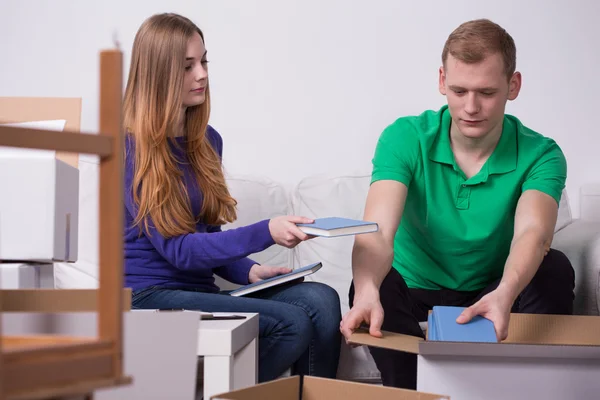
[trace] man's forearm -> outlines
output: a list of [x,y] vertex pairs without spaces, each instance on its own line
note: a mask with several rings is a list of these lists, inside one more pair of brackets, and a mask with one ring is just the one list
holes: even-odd
[[356,237],[352,255],[352,266],[355,289],[357,296],[366,291],[375,290],[378,292],[382,282],[390,270],[393,257],[393,244],[388,243],[384,238],[381,231],[361,237]]
[[499,288],[504,291],[510,296],[511,305],[519,295],[531,281],[535,275],[544,257],[547,246],[547,240],[538,232],[532,230],[524,233],[514,241],[509,254]]

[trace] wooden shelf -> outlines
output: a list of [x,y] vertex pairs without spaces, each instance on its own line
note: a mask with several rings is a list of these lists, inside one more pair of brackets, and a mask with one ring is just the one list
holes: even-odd
[[30,395],[30,389],[34,388],[39,394],[58,391],[73,385],[79,386],[86,381],[89,388],[95,382],[105,382],[113,376],[112,364],[113,342],[106,340],[101,340],[94,338],[82,338],[53,335],[38,335],[34,336],[2,336],[3,384],[4,393],[7,398]]
[[125,377],[120,379],[116,379],[80,380],[59,386],[49,387],[43,389],[29,390],[22,392],[16,392],[5,397],[6,400],[32,400],[59,399],[68,396],[85,396],[99,389],[128,385],[132,383],[131,378]]
[[72,348],[80,346],[96,345],[103,344],[95,338],[77,337],[73,337],[58,335],[33,335],[31,336],[3,336],[0,338],[1,342],[1,346],[5,361],[12,355],[17,354],[25,354],[33,352],[37,355],[42,355],[35,352],[39,350],[46,350],[59,351],[65,348]]
[[96,337],[76,337],[56,335],[16,336],[0,336],[0,400],[49,399],[81,395],[92,396],[94,391],[100,388],[129,384],[133,380],[123,375],[123,311],[130,302],[123,299],[131,292],[123,289],[123,243],[122,239],[123,209],[123,138],[121,122],[122,87],[122,53],[118,50],[108,50],[100,53],[100,134],[95,136],[68,132],[60,132],[0,126],[0,146],[22,147],[80,153],[100,155],[99,207],[99,289],[94,291],[69,290],[41,291],[22,290],[0,291],[0,321],[2,312],[18,310],[22,312],[58,312],[91,310],[97,312],[98,328]]
[[48,135],[47,131],[36,129],[9,127],[4,127],[0,133],[0,139],[5,146],[24,148],[30,148],[33,140],[36,144],[36,148],[46,150],[54,150],[68,152],[79,149],[78,153],[96,154],[100,156],[107,156],[111,154],[112,138],[104,135],[94,135],[64,131],[58,131],[53,133],[53,135]]

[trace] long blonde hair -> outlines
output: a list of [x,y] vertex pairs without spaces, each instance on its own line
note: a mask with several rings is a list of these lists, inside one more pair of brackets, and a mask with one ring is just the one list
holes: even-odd
[[135,164],[132,193],[139,211],[133,223],[148,232],[148,216],[161,236],[170,237],[194,232],[197,221],[212,225],[219,225],[236,220],[236,202],[230,194],[226,184],[219,157],[211,145],[206,135],[210,109],[209,86],[205,91],[205,100],[203,104],[187,108],[185,119],[186,150],[189,163],[195,174],[203,198],[200,215],[194,217],[182,172],[177,166],[178,162],[169,147],[169,141],[174,137],[183,102],[182,94],[184,67],[188,41],[197,32],[204,41],[204,36],[199,28],[188,19],[179,15],[167,13],[154,15],[142,24],[134,39],[129,75],[124,98],[123,118],[125,131],[135,142]]

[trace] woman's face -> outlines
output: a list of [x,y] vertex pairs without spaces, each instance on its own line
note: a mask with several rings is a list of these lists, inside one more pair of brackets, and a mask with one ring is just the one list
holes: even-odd
[[206,90],[208,81],[207,62],[207,54],[204,43],[200,35],[196,32],[188,42],[186,58],[184,65],[183,101],[183,107],[190,107],[202,104],[206,98]]

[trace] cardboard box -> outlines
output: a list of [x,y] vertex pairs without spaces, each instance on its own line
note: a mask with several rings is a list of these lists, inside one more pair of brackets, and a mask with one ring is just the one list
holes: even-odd
[[53,264],[17,264],[3,263],[0,267],[0,289],[35,289],[39,288],[50,289],[54,289],[54,269]]
[[[9,260],[43,262],[62,261],[73,262],[77,260],[79,181],[78,154],[74,154],[40,150],[0,147],[0,186],[2,190],[0,197],[0,260]],[[0,97],[0,124],[50,130],[65,130],[73,132],[80,132],[81,98],[52,98]]]
[[[80,132],[82,98],[76,98],[31,97],[0,97],[0,124],[11,123],[21,123],[54,120],[65,120],[64,130],[72,132]],[[57,152],[56,158],[76,168],[78,167],[78,154],[71,153]]]
[[365,399],[380,400],[436,400],[451,399],[447,396],[420,392],[345,381],[319,378],[294,376],[226,393],[211,397],[212,400],[249,400],[253,399],[270,400],[353,400]]
[[430,341],[407,335],[385,332],[383,338],[375,338],[363,331],[357,332],[350,338],[352,343],[384,348],[417,354],[417,391],[447,393],[453,400],[508,399],[534,399],[555,400],[600,398],[600,317],[584,316],[511,314],[508,339],[500,343],[477,343]]

